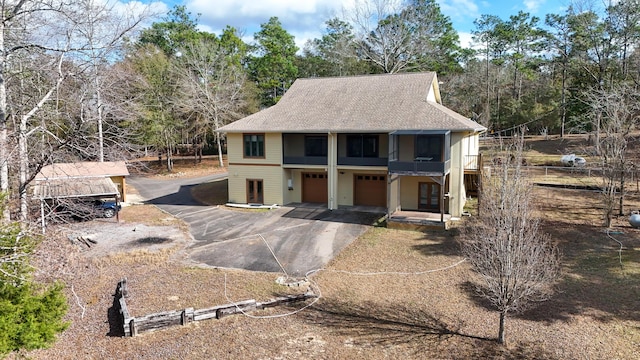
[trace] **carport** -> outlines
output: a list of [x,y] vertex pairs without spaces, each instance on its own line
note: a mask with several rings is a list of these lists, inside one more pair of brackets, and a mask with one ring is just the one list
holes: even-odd
[[118,204],[120,195],[117,187],[110,178],[100,177],[75,177],[71,178],[41,179],[36,179],[32,198],[40,200],[40,211],[42,231],[44,235],[46,229],[45,214],[45,206],[46,200],[68,199],[73,198],[79,199],[84,198],[113,198]]

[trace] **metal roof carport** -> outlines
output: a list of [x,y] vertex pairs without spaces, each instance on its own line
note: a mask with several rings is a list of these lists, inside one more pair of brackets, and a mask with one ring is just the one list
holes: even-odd
[[44,201],[48,199],[82,198],[107,197],[112,197],[118,202],[119,192],[117,187],[110,178],[100,177],[71,177],[67,178],[43,179],[36,179],[33,192],[33,198],[40,200],[42,229],[45,233],[44,206]]

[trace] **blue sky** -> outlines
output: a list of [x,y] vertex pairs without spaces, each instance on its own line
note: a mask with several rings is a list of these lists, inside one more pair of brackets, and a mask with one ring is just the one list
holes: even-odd
[[[243,32],[245,41],[251,41],[255,32],[259,30],[260,24],[267,22],[270,17],[277,16],[287,31],[295,36],[297,45],[301,48],[306,39],[319,38],[325,28],[324,22],[333,16],[340,15],[342,9],[358,0],[140,0],[144,2],[160,2],[169,9],[176,5],[184,5],[193,15],[200,14],[200,25],[202,30],[217,33],[227,25],[233,26]],[[471,38],[471,32],[474,28],[473,21],[483,14],[497,15],[504,20],[521,10],[544,19],[546,13],[563,13],[569,4],[569,0],[437,0],[443,13],[449,17],[460,35],[461,45],[467,46]]]

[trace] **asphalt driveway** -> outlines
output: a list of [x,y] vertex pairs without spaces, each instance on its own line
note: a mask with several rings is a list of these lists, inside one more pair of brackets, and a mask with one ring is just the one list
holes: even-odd
[[129,179],[129,184],[135,187],[147,203],[153,204],[188,223],[194,241],[186,250],[190,261],[216,267],[237,268],[258,271],[281,272],[283,267],[290,276],[301,276],[312,270],[319,269],[323,267],[346,246],[368,229],[382,214],[342,210],[327,211],[323,206],[302,204],[298,206],[289,206],[271,210],[238,210],[199,204],[191,196],[190,191],[193,186],[205,182],[226,179],[226,173],[194,179],[182,179],[160,180],[148,178],[134,177]]

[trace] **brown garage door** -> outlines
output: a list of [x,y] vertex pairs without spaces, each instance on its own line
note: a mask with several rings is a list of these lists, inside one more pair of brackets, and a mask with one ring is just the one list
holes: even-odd
[[303,173],[302,176],[303,180],[302,189],[302,202],[317,203],[328,203],[327,174],[323,173]]
[[360,175],[356,174],[354,181],[354,205],[377,206],[386,207],[387,197],[387,180],[386,175]]

